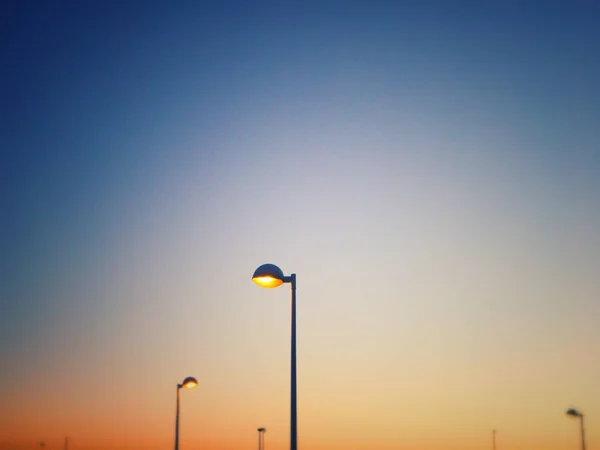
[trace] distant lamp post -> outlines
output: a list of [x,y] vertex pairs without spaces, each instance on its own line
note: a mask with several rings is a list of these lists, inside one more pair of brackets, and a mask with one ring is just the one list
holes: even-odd
[[297,390],[296,377],[296,273],[289,276],[284,276],[283,271],[277,266],[273,264],[263,264],[255,270],[252,278],[255,283],[264,288],[274,288],[280,286],[284,283],[291,283],[291,393],[290,416],[290,450],[297,450],[297,407],[296,394]]
[[180,389],[182,388],[191,389],[196,388],[198,384],[197,380],[193,377],[187,377],[181,384],[177,384],[177,390],[176,413],[176,419],[175,442],[175,450],[179,450],[179,426],[180,404]]
[[257,429],[258,433],[258,450],[264,450],[264,433],[266,432],[266,428],[262,428],[262,427]]
[[586,449],[585,442],[584,419],[584,414],[579,411],[575,409],[572,408],[566,411],[567,415],[572,417],[579,418],[580,419],[581,437],[581,450],[585,450]]

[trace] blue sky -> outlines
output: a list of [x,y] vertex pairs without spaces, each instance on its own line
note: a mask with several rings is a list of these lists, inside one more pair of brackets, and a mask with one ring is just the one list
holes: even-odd
[[[160,362],[166,369],[147,382],[161,385],[163,376],[184,377],[199,358],[217,380],[220,366],[250,366],[261,349],[287,334],[286,303],[275,305],[249,282],[254,268],[267,261],[298,274],[299,286],[300,329],[306,335],[298,357],[305,359],[305,384],[317,386],[329,374],[353,372],[360,379],[376,379],[385,372],[434,380],[436,371],[483,371],[482,384],[497,368],[487,354],[496,354],[504,371],[531,365],[520,378],[507,376],[505,390],[516,398],[531,387],[533,374],[558,373],[569,364],[582,381],[581,388],[568,387],[566,372],[531,394],[537,400],[557,391],[557,413],[567,402],[587,399],[600,372],[598,362],[584,362],[599,348],[600,190],[599,9],[591,2],[307,2],[300,4],[178,2],[14,2],[5,7],[3,19],[2,124],[2,313],[0,318],[3,376],[8,387],[43,370],[50,379],[40,392],[75,382],[75,374],[101,378],[81,367],[103,367],[127,378],[132,351],[139,370]],[[263,356],[264,370],[286,363],[287,346]],[[175,347],[186,340],[198,344],[193,358]],[[7,402],[17,402],[16,394],[4,386],[0,392]],[[231,377],[241,399],[245,381]],[[477,390],[481,408],[491,400]],[[490,412],[500,422],[506,410]]]

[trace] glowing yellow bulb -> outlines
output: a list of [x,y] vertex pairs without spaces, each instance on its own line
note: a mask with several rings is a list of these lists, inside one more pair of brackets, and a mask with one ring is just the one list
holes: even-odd
[[274,288],[279,286],[284,283],[281,279],[275,278],[271,276],[261,276],[253,278],[253,281],[260,286],[266,288]]
[[184,385],[184,387],[189,389],[194,388],[197,386],[197,383],[191,381],[189,382]]

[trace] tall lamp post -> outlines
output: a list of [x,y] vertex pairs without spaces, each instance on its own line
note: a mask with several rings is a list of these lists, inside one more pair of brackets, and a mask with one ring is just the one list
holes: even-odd
[[264,433],[266,432],[266,428],[262,427],[257,429],[258,433],[258,450],[264,450]]
[[290,423],[290,450],[297,450],[297,404],[296,393],[297,389],[296,378],[296,273],[289,276],[284,276],[283,272],[280,268],[273,264],[263,264],[255,270],[252,278],[255,283],[264,288],[275,288],[285,283],[291,283],[291,390]]
[[584,418],[584,414],[580,412],[575,409],[572,408],[566,411],[567,416],[575,417],[580,419],[581,437],[581,450],[586,450],[585,443]]
[[181,384],[177,384],[177,393],[176,410],[176,414],[175,445],[174,450],[179,450],[179,426],[180,404],[180,389],[182,388],[191,389],[195,388],[198,384],[197,380],[193,377],[187,377]]

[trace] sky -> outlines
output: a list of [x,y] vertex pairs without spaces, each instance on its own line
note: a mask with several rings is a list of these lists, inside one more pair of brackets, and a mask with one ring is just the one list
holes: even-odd
[[584,412],[588,449],[600,448],[600,84],[600,8],[591,1],[240,2],[15,0],[2,3],[0,17],[1,166],[0,171],[0,450],[62,449],[67,435],[70,450],[167,450],[174,447],[176,385],[189,375],[198,378],[199,387],[181,392],[180,450],[239,450],[257,447],[257,427],[266,427],[265,448],[279,450],[289,447],[290,285],[266,291],[250,281],[255,268],[264,263],[278,264],[286,275],[297,273],[298,448],[317,450],[478,450],[492,447],[492,429],[497,429],[497,450],[569,450],[579,448],[579,423],[563,414],[572,406]]

